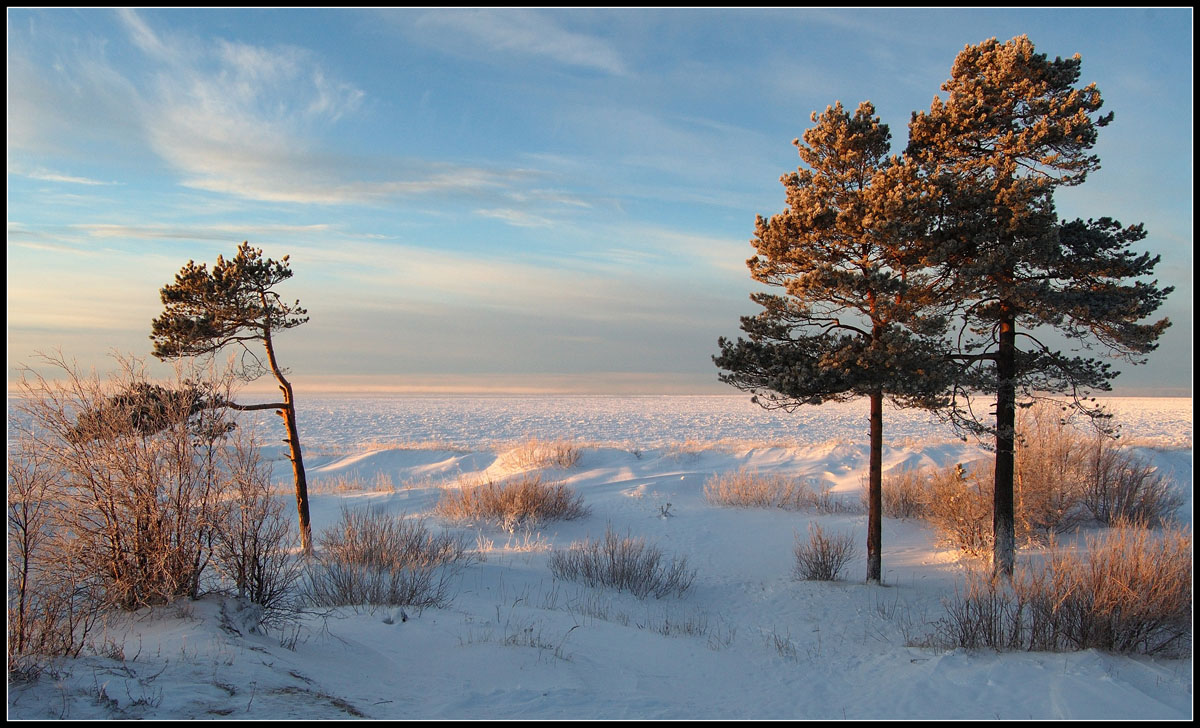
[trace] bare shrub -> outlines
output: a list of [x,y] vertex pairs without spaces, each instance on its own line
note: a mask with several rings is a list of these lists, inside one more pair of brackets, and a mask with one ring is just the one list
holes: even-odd
[[830,485],[823,484],[815,490],[808,479],[774,474],[762,474],[744,469],[714,475],[705,482],[704,495],[708,502],[724,506],[739,507],[778,508],[788,510],[812,509],[824,513],[838,513],[854,509],[846,507],[833,493]]
[[651,595],[658,599],[671,594],[681,596],[690,588],[695,576],[695,569],[688,569],[686,557],[665,559],[661,550],[646,543],[643,538],[619,537],[609,524],[603,539],[573,543],[568,549],[554,551],[549,560],[549,568],[556,578],[581,582],[589,586],[601,586],[629,592],[642,600]]
[[555,467],[565,469],[573,467],[578,463],[581,454],[577,445],[567,440],[542,440],[535,437],[531,437],[510,451],[510,455],[518,466],[527,469],[539,469],[549,467]]
[[7,525],[8,602],[7,606],[10,667],[13,655],[26,652],[30,643],[38,640],[38,630],[34,622],[35,607],[34,602],[38,595],[33,587],[37,579],[33,571],[43,566],[42,555],[50,538],[49,521],[51,504],[48,498],[52,477],[42,452],[16,453],[10,448],[7,463],[7,486],[8,500]]
[[1087,539],[1088,556],[1085,560],[1073,553],[1055,550],[1043,570],[1031,572],[1014,584],[1030,604],[1037,621],[1031,627],[1031,649],[1096,649],[1147,654],[1182,654],[1190,651],[1192,602],[1192,539],[1190,531],[1174,527],[1157,534],[1140,524],[1117,523],[1110,531]]
[[[1016,457],[1014,492],[1015,536],[1021,541],[1046,544],[1054,535],[1072,531],[1090,520],[1109,525],[1121,520],[1141,521],[1153,526],[1171,521],[1184,501],[1164,475],[1123,449],[1105,435],[1080,429],[1061,417],[1062,410],[1042,404],[1023,413],[1019,421],[1020,435]],[[993,466],[989,465],[969,473],[958,467],[904,477],[923,480],[928,506],[926,517],[938,531],[943,541],[971,555],[984,556],[992,551]]]
[[842,571],[855,556],[857,551],[853,536],[849,534],[827,535],[819,525],[810,524],[808,543],[803,542],[798,537],[794,548],[795,562],[793,569],[793,577],[802,580],[834,581],[839,579]]
[[986,470],[981,476],[967,471],[959,465],[930,473],[927,485],[929,494],[927,518],[938,533],[941,542],[958,549],[971,556],[983,557],[991,553],[993,544],[992,503],[993,485]]
[[261,465],[259,450],[240,441],[234,441],[227,452],[227,471],[231,482],[230,495],[223,503],[223,517],[215,530],[214,559],[217,568],[232,584],[239,596],[263,608],[263,623],[269,625],[287,617],[293,611],[297,583],[303,572],[293,552],[298,545],[297,535],[292,529],[283,503],[273,498],[269,475]]
[[498,483],[492,482],[445,491],[433,510],[436,515],[454,521],[482,520],[497,523],[510,532],[553,520],[572,520],[587,516],[591,511],[583,502],[582,496],[563,483],[544,483],[540,475],[532,475]]
[[[1019,417],[1014,480],[1014,526],[1016,539],[1023,542],[1044,543],[1054,535],[1076,529],[1083,521],[1085,516],[1081,503],[1085,434],[1063,418],[1061,409],[1045,402],[1022,411]],[[943,542],[960,549],[969,555],[982,557],[992,553],[992,523],[994,482],[994,464],[989,463],[968,473],[960,465],[933,472],[926,479],[927,517],[939,532]]]
[[934,623],[934,635],[927,641],[931,644],[946,647],[961,647],[971,649],[990,648],[998,650],[1021,650],[1021,621],[1025,617],[1019,595],[1004,577],[984,567],[976,567],[967,569],[964,584],[956,584],[954,597],[942,601],[948,614]]
[[449,588],[453,576],[470,563],[471,558],[462,539],[446,533],[434,533],[423,522],[372,511],[351,511],[343,508],[341,521],[319,535],[316,562],[309,570],[306,588],[307,598],[316,606],[355,606],[360,605],[432,607],[446,606],[450,600]]
[[1069,532],[1089,519],[1108,525],[1123,520],[1141,521],[1153,526],[1173,520],[1184,499],[1171,487],[1169,479],[1122,447],[1109,435],[1073,425],[1058,408],[1044,404],[1030,408],[1022,417],[1017,464],[1017,513],[1031,539],[1043,541],[1051,534]]
[[1044,401],[1022,411],[1017,421],[1018,435],[1014,479],[1014,511],[1017,536],[1027,541],[1044,543],[1051,535],[1071,532],[1087,519],[1081,504],[1088,434],[1072,423],[1061,407]]
[[[973,557],[987,557],[993,550],[994,465],[988,462],[977,470],[967,471],[959,465],[927,473],[927,496],[926,519],[938,532],[940,541]],[[1077,492],[1074,483],[1040,475],[1028,476],[1041,463],[1033,462],[1018,449],[1017,464],[1017,480],[1014,486],[1014,531],[1018,541],[1028,543],[1045,543],[1054,535],[1080,525],[1079,500],[1069,493]]]
[[[925,476],[918,470],[906,470],[885,475],[882,481],[882,508],[884,516],[894,518],[925,518],[928,514],[930,506],[930,495]],[[867,498],[867,492],[864,487],[863,499]]]
[[[107,379],[82,375],[60,356],[43,358],[62,378],[56,382],[27,370],[10,409],[9,498],[10,569],[21,576],[9,592],[10,653],[78,654],[89,630],[107,610],[162,605],[179,598],[195,598],[222,585],[212,569],[215,545],[228,515],[227,501],[236,479],[250,476],[258,461],[231,456],[232,422],[205,397],[227,396],[232,379],[194,370],[179,370],[174,381],[165,385],[150,383],[139,361],[118,358],[119,370]],[[253,452],[252,442],[240,446]]]
[[27,450],[29,440],[19,437],[10,446],[8,461],[8,591],[7,612],[8,662],[10,673],[35,677],[42,667],[35,656],[77,656],[87,643],[90,634],[102,617],[98,605],[102,603],[103,593],[99,579],[80,568],[74,557],[72,541],[55,530],[57,502],[54,495],[58,483],[46,453],[37,449]]
[[[66,377],[61,385],[39,378],[26,383],[21,406],[27,416],[29,442],[46,453],[57,482],[54,492],[56,530],[78,541],[87,570],[103,577],[108,603],[126,609],[162,604],[179,597],[197,598],[202,588],[201,580],[210,559],[214,526],[219,522],[218,507],[227,485],[221,448],[229,431],[223,410],[195,410],[193,396],[144,400],[161,389],[148,385],[139,362],[119,359],[120,369],[108,382],[82,376],[60,359],[50,360]],[[195,390],[194,385],[182,378],[170,391]]]
[[1043,567],[1017,569],[1011,584],[1001,577],[969,571],[966,584],[946,605],[948,615],[937,623],[934,641],[947,646],[992,648],[1002,650],[1058,651],[1100,649],[1114,652],[1181,656],[1191,652],[1192,578],[1191,533],[1177,527],[1158,534],[1138,525],[1120,524],[1112,530],[1087,540],[1088,556],[1054,548]]
[[1178,510],[1183,504],[1183,497],[1172,488],[1169,480],[1150,465],[1139,460],[1128,452],[1118,449],[1107,439],[1097,438],[1086,459],[1085,479],[1082,490],[1082,503],[1087,510],[1098,522],[1112,524],[1123,520],[1140,521],[1154,526],[1173,521]]

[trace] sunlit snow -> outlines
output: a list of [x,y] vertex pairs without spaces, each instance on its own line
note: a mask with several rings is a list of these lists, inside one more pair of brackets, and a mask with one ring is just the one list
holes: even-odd
[[[254,629],[253,610],[215,597],[121,618],[102,636],[109,653],[59,663],[34,684],[9,684],[9,715],[14,718],[447,719],[740,719],[1189,719],[1193,712],[1191,659],[1128,657],[1093,651],[1061,654],[947,650],[918,647],[962,571],[955,553],[939,547],[923,522],[885,518],[883,534],[884,585],[866,585],[863,551],[841,582],[802,582],[791,578],[792,546],[811,522],[865,542],[865,514],[724,508],[705,502],[702,486],[713,474],[743,469],[803,476],[828,485],[848,505],[858,504],[867,464],[866,402],[767,413],[741,397],[357,397],[297,396],[316,532],[335,523],[342,508],[373,508],[443,524],[429,514],[442,488],[515,474],[522,466],[508,451],[530,438],[571,441],[582,450],[578,464],[543,474],[576,487],[592,510],[588,518],[509,533],[489,524],[455,525],[481,557],[461,575],[451,607],[441,609],[367,608],[312,612],[291,628],[266,632]],[[602,533],[609,524],[688,560],[698,573],[684,596],[648,600],[553,579],[547,567],[550,551]],[[1116,399],[1109,401],[1127,443],[1172,476],[1187,498],[1180,518],[1191,522],[1191,399]],[[885,415],[884,470],[985,460],[990,454],[924,414],[889,409]],[[281,444],[267,446],[282,498],[290,500],[290,469]],[[263,418],[261,439],[278,443],[277,422]]]

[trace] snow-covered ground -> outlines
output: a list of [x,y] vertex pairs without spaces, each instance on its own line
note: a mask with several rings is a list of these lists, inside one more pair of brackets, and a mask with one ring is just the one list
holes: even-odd
[[[807,476],[830,485],[846,503],[858,503],[867,462],[865,402],[781,412],[763,412],[744,397],[321,397],[300,395],[300,417],[316,533],[336,522],[342,508],[371,508],[440,522],[429,514],[444,486],[512,475],[523,467],[507,452],[525,439],[570,440],[582,450],[577,465],[544,473],[577,489],[591,508],[590,517],[511,534],[491,525],[458,526],[480,558],[463,572],[450,608],[423,610],[383,608],[313,613],[287,629],[261,633],[235,601],[212,598],[130,616],[107,628],[108,654],[59,663],[34,684],[9,684],[9,718],[454,719],[648,718],[903,719],[1191,719],[1192,660],[1118,656],[1102,653],[998,653],[913,647],[942,614],[941,598],[952,595],[962,567],[921,522],[886,518],[883,533],[884,585],[865,585],[864,548],[843,582],[793,581],[791,547],[811,522],[865,542],[865,515],[723,508],[707,503],[701,490],[711,475],[742,469]],[[627,594],[554,580],[546,566],[551,550],[603,534],[609,524],[687,560],[697,571],[692,588],[681,597],[640,600]],[[1191,523],[1192,413],[1191,399],[1112,399],[1124,440],[1173,476],[1188,500],[1180,516]],[[989,455],[921,413],[887,411],[884,469],[969,462]],[[285,494],[291,474],[277,445],[269,450]]]

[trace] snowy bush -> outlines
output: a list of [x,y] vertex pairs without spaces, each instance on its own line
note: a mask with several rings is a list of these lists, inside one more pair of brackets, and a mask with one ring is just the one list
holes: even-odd
[[555,578],[581,582],[589,586],[601,586],[629,592],[642,599],[652,595],[657,599],[672,594],[680,596],[689,588],[695,576],[695,569],[688,569],[686,557],[667,560],[660,549],[647,544],[643,538],[619,537],[609,524],[603,539],[573,543],[567,550],[555,550],[549,561],[549,567]]

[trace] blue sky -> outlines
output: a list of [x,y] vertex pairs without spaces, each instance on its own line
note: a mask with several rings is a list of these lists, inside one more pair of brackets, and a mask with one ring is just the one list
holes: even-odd
[[1082,83],[1096,82],[1115,118],[1095,147],[1103,166],[1081,187],[1059,192],[1060,215],[1144,222],[1150,234],[1141,246],[1162,256],[1159,281],[1178,288],[1161,312],[1175,322],[1147,366],[1125,368],[1116,385],[1123,393],[1190,394],[1192,319],[1192,10],[1135,10],[8,10],[8,378],[37,351],[61,350],[84,366],[105,369],[107,351],[149,355],[149,321],[161,312],[158,291],[188,259],[211,262],[246,239],[272,257],[290,256],[295,276],[281,292],[307,306],[313,320],[279,338],[280,356],[299,386],[409,390],[727,392],[711,362],[718,336],[738,334],[738,316],[755,313],[747,268],[755,214],[774,215],[785,206],[779,177],[800,163],[790,142],[811,126],[810,114],[840,100],[849,108],[869,99],[892,131],[894,152],[903,151],[911,112],[928,108],[964,45],[1025,34],[1050,57],[1082,54]]

